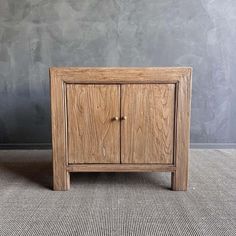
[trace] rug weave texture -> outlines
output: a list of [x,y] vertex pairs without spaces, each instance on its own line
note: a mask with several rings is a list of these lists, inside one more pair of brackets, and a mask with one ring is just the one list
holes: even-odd
[[191,150],[190,155],[189,188],[188,192],[175,192],[170,190],[170,173],[71,173],[71,190],[64,192],[55,192],[51,190],[52,176],[51,152],[46,150],[22,150],[14,151],[0,151],[0,236],[23,235],[43,235],[57,236],[62,235],[105,236],[142,235],[171,235],[178,236],[189,235],[236,236],[236,150]]

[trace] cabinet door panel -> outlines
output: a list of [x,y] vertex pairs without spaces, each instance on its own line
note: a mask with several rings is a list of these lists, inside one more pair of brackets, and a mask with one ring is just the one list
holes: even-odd
[[69,163],[120,163],[120,122],[115,120],[114,117],[120,117],[120,85],[74,85],[72,84],[67,86],[67,98],[68,120],[68,149]]
[[121,105],[121,115],[127,117],[127,119],[121,122],[121,163],[149,163],[172,164],[173,162],[174,123],[175,90],[175,84],[130,84],[121,86],[121,94],[122,98]]

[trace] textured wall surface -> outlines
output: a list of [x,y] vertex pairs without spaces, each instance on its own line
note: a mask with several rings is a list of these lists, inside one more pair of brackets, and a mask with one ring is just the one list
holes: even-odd
[[198,143],[236,143],[236,0],[96,0],[85,1],[79,0],[0,0],[0,143],[39,143],[50,142],[50,115],[48,67],[53,66],[192,66],[194,70],[193,84],[191,135],[191,142]]

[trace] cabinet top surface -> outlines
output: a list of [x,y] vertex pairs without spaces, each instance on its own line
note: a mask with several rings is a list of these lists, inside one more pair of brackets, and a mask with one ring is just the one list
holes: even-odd
[[187,72],[192,71],[192,67],[50,67],[50,71],[54,71],[61,72],[65,71],[66,72],[71,71],[69,72],[84,71],[89,71],[87,70],[94,71],[134,71],[174,71]]
[[184,78],[191,79],[192,71],[192,67],[50,67],[50,74],[52,80],[54,78],[61,79],[64,81],[73,83],[78,82],[86,82],[84,83],[93,82],[116,82],[120,83],[133,82],[138,82],[142,81],[151,82],[161,81],[165,82],[178,81],[182,80]]

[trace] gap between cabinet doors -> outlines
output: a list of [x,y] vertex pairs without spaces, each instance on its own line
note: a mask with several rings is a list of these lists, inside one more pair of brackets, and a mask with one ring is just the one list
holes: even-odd
[[[74,165],[97,164],[97,165],[101,164],[106,165],[104,164],[115,165],[120,164],[124,165],[128,164],[129,165],[150,165],[154,164],[162,166],[171,166],[176,167],[176,149],[177,127],[177,123],[176,125],[177,120],[178,98],[178,90],[179,82],[173,83],[161,83],[157,82],[158,83],[102,83],[64,83],[65,113],[66,117],[66,125],[65,129],[66,129],[65,135],[66,145],[66,155],[67,165],[71,166]],[[126,115],[122,111],[124,103],[123,99],[124,91],[127,85],[133,86],[137,85],[144,86],[161,85],[162,86],[166,85],[169,86],[173,86],[173,95],[172,93],[173,99],[173,109],[172,126],[173,126],[171,134],[172,138],[171,148],[172,150],[172,161],[167,163],[153,162],[133,162],[131,158],[131,162],[122,162],[122,157],[124,145],[125,144],[121,142],[124,140],[124,127],[122,128],[125,124],[130,118],[129,116],[126,121],[118,121],[119,125],[119,163],[106,163],[108,162],[99,163],[93,162],[95,163],[69,163],[69,156],[68,127],[68,102],[67,95],[68,97],[67,90],[68,85],[74,86],[79,85],[105,85],[103,86],[117,85],[119,89],[119,118]]]

